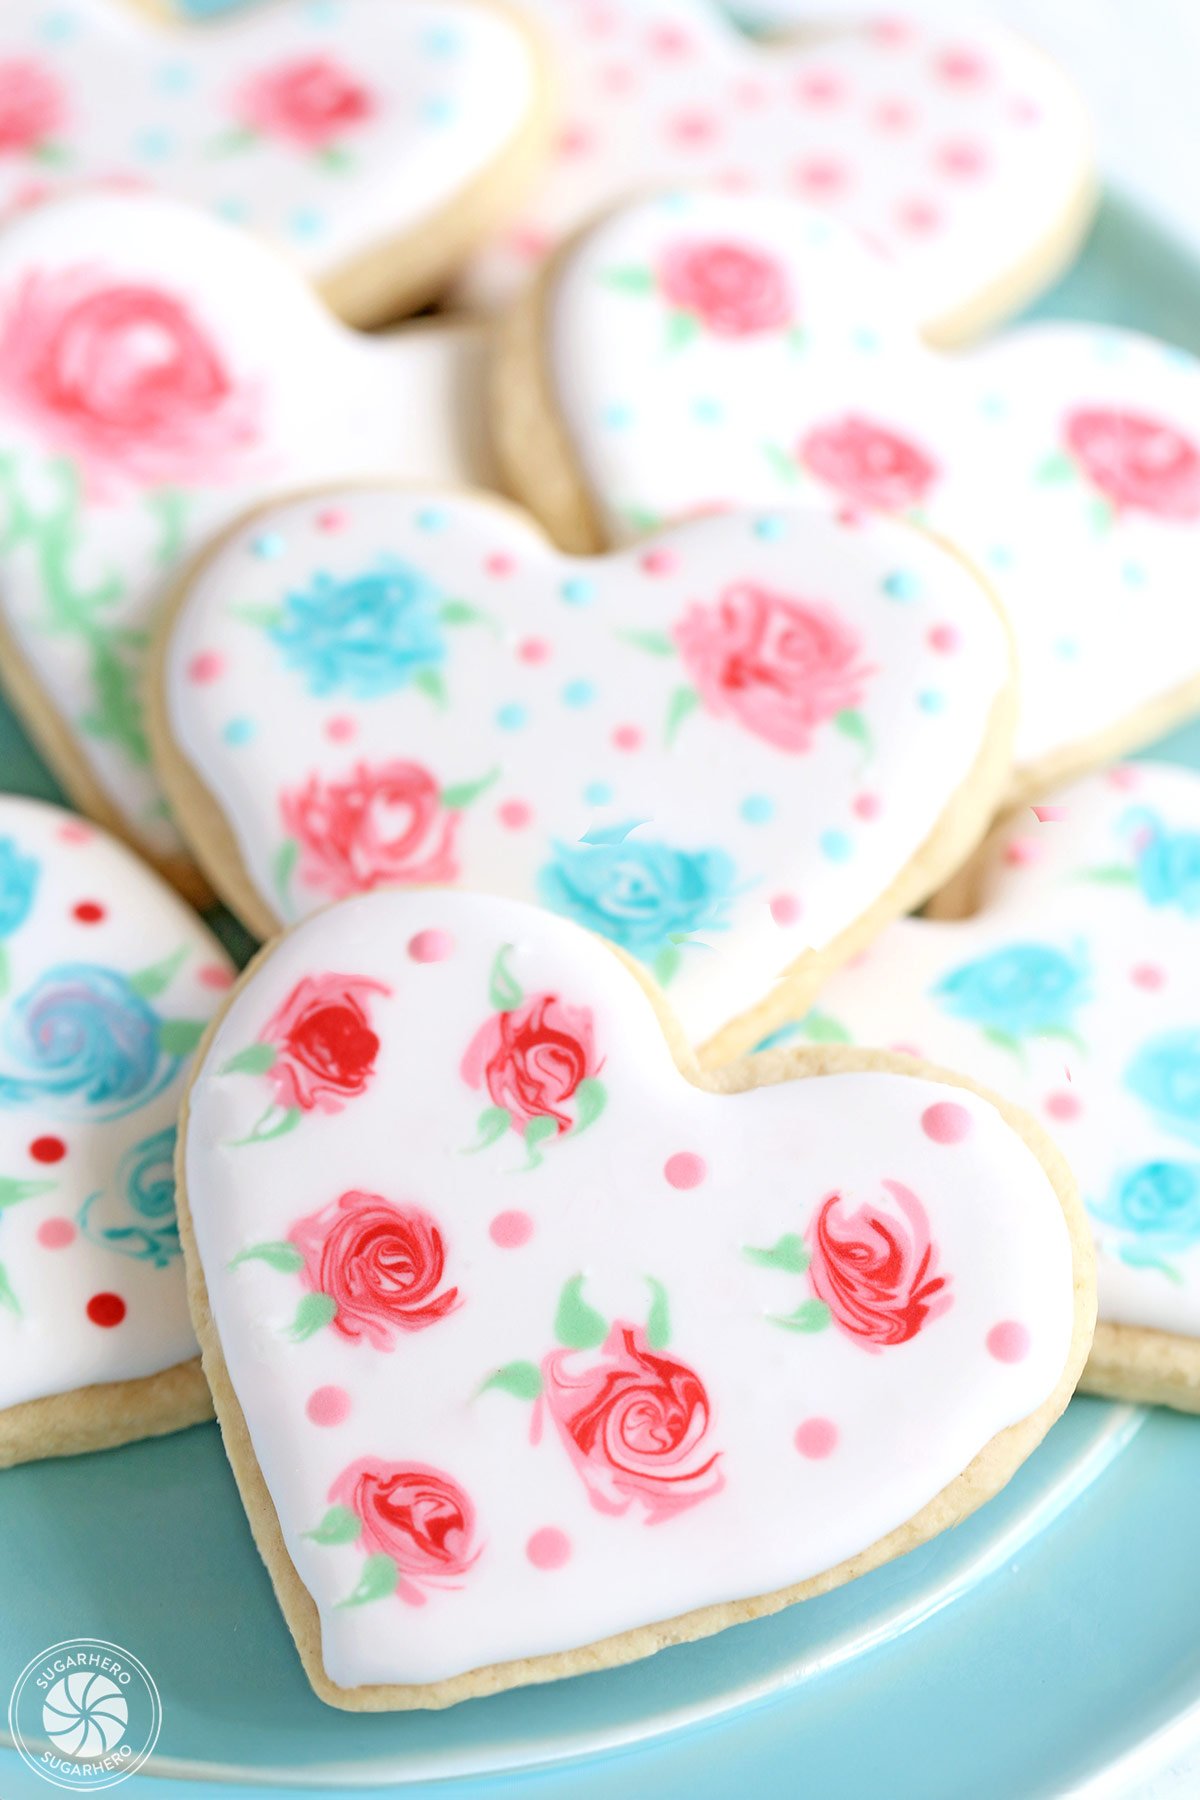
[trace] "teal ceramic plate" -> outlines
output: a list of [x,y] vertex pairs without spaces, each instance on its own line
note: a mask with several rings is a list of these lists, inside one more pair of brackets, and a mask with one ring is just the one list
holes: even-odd
[[[48,1644],[83,1634],[114,1640],[142,1659],[159,1683],[165,1720],[154,1761],[129,1792],[143,1800],[268,1789],[332,1793],[374,1787],[451,1797],[474,1795],[722,1797],[744,1787],[831,1800],[1002,1800],[1073,1792],[1149,1761],[1200,1698],[1200,1641],[1194,1614],[1200,1583],[1200,1422],[1080,1399],[1005,1493],[958,1530],[832,1595],[629,1668],[467,1704],[448,1713],[360,1717],[327,1710],[310,1694],[253,1547],[214,1426],[92,1458],[23,1467],[0,1477],[0,1701],[26,1662]],[[1079,265],[1039,311],[1143,327],[1200,350],[1200,271],[1133,212],[1110,201]],[[0,717],[0,779],[7,788],[50,796],[54,787],[7,713]],[[54,1792],[0,1748],[0,1793],[7,1799]],[[1166,753],[1200,768],[1200,729],[1174,738]]]

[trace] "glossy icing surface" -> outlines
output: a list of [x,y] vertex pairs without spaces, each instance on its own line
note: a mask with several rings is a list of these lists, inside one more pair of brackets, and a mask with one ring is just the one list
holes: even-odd
[[120,845],[67,812],[29,800],[3,796],[0,800],[0,1409],[98,1383],[149,1376],[195,1355],[174,1206],[173,1156],[176,1116],[199,1034],[232,981],[232,967],[218,943],[179,899]]
[[1023,692],[1016,758],[1025,767],[1103,733],[1200,673],[1200,618],[1188,600],[1200,563],[1200,372],[1194,359],[1171,346],[1108,327],[1054,323],[1013,330],[975,353],[942,357],[920,346],[900,289],[866,248],[795,201],[693,192],[633,205],[590,233],[561,267],[549,302],[548,357],[554,399],[605,527],[622,542],[655,524],[713,504],[773,505],[814,491],[924,520],[960,546],[994,584],[1016,631]]
[[789,963],[809,948],[827,946],[878,899],[918,852],[982,752],[1009,668],[1004,630],[975,577],[925,536],[884,521],[845,523],[823,508],[699,521],[629,552],[589,560],[562,557],[514,510],[442,491],[327,490],[252,520],[199,573],[172,635],[164,682],[173,739],[222,807],[261,903],[283,921],[380,883],[456,883],[544,903],[611,937],[658,974],[696,1042],[767,996]]
[[693,1088],[675,1069],[648,998],[597,939],[538,910],[467,894],[389,891],[330,908],[282,941],[229,1008],[193,1089],[185,1157],[190,1211],[223,1354],[292,1558],[320,1613],[323,1664],[336,1683],[424,1682],[496,1662],[572,1647],[697,1606],[770,1591],[828,1568],[913,1515],[995,1435],[1046,1400],[1062,1373],[1074,1324],[1070,1240],[1054,1190],[1028,1147],[979,1096],[886,1072],[849,1073],[723,1097]]
[[288,267],[253,241],[180,203],[149,195],[105,194],[60,200],[24,214],[0,233],[0,622],[73,735],[92,776],[140,842],[157,855],[181,848],[150,767],[141,710],[141,683],[154,615],[183,563],[206,537],[279,488],[375,470],[449,480],[487,479],[490,469],[469,398],[477,384],[482,346],[472,330],[416,328],[372,339],[336,324]]

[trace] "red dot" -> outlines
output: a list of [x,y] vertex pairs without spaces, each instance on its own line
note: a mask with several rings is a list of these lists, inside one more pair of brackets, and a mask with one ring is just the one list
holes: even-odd
[[664,1165],[664,1175],[669,1185],[678,1190],[686,1190],[694,1188],[703,1182],[707,1174],[706,1161],[696,1153],[684,1151],[672,1154]]
[[111,1328],[120,1324],[125,1318],[127,1309],[125,1301],[118,1295],[108,1292],[94,1294],[88,1301],[86,1307],[87,1316],[92,1323],[103,1328]]
[[571,1556],[571,1543],[566,1534],[555,1527],[543,1527],[533,1533],[527,1541],[526,1552],[528,1559],[534,1567],[545,1570],[553,1570],[564,1566]]
[[810,1459],[819,1460],[828,1457],[836,1447],[839,1437],[838,1428],[831,1419],[815,1416],[802,1422],[794,1434],[795,1447],[800,1454]]
[[67,1148],[65,1143],[61,1138],[51,1135],[44,1135],[33,1140],[29,1146],[29,1154],[35,1161],[45,1164],[57,1163],[65,1157]]
[[74,918],[80,923],[89,925],[101,922],[105,916],[105,907],[96,901],[89,900],[77,903],[72,910]]
[[945,1145],[956,1144],[963,1141],[971,1131],[972,1123],[970,1114],[965,1107],[953,1102],[941,1102],[928,1107],[921,1116],[921,1125],[926,1135],[934,1142]]
[[1022,1361],[1028,1354],[1031,1346],[1030,1332],[1023,1323],[1007,1320],[996,1323],[987,1334],[986,1346],[990,1354],[998,1361],[1011,1364]]
[[197,971],[197,979],[200,985],[216,991],[223,991],[232,986],[234,978],[233,971],[219,964],[206,964]]

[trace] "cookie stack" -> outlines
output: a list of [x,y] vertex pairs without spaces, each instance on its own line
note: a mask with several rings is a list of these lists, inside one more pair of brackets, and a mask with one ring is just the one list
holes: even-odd
[[[1037,1445],[1077,1387],[1200,1411],[1200,1059],[1192,942],[1200,912],[1200,786],[1182,768],[1117,761],[1200,704],[1200,368],[1171,344],[1080,322],[994,328],[1064,268],[1089,225],[1094,196],[1086,118],[1060,74],[1000,30],[888,21],[753,39],[709,0],[281,0],[190,25],[140,0],[71,0],[0,21],[0,667],[7,695],[78,811],[0,798],[0,1463],[119,1445],[217,1415],[250,1521],[314,1690],[342,1708],[423,1708],[632,1659],[826,1590],[925,1540],[990,1498]],[[243,975],[194,910],[218,899],[263,946]]]

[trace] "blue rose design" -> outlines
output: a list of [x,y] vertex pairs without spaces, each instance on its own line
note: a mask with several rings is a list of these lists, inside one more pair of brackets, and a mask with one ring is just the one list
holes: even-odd
[[943,978],[931,991],[947,1013],[971,1022],[1005,1038],[1019,1040],[1029,1036],[1051,1032],[1065,1033],[1071,1031],[1074,1011],[1089,999],[1089,971],[1082,952],[1072,956],[1057,948],[1036,944],[1014,944],[960,967]]
[[31,908],[39,873],[37,862],[22,854],[12,838],[0,839],[0,938],[8,937],[23,923]]
[[180,1066],[180,1059],[160,1050],[161,1020],[124,975],[97,965],[73,964],[48,969],[11,1010],[5,1029],[4,1050],[27,1074],[0,1074],[0,1107],[48,1103],[60,1110],[75,1110],[113,1118],[147,1102],[167,1085]]
[[1164,1034],[1144,1044],[1127,1068],[1125,1082],[1128,1089],[1147,1106],[1163,1129],[1190,1141],[1200,1143],[1200,1030],[1184,1030]]
[[1129,814],[1124,824],[1135,833],[1135,871],[1141,891],[1151,906],[1177,906],[1189,917],[1200,915],[1200,833],[1167,831],[1158,816],[1148,809],[1139,808]]
[[651,961],[671,947],[675,939],[703,930],[727,929],[728,909],[735,891],[736,869],[730,857],[720,849],[685,852],[661,843],[626,840],[618,843],[555,845],[556,861],[542,869],[537,878],[538,895],[546,906],[605,936],[638,958]]
[[79,1227],[94,1243],[164,1269],[180,1254],[173,1161],[176,1132],[172,1126],[149,1135],[126,1152],[118,1166],[114,1188],[108,1196],[98,1191],[85,1201],[78,1216]]
[[1167,1161],[1148,1162],[1119,1176],[1102,1202],[1089,1204],[1096,1218],[1146,1240],[1148,1246],[1162,1253],[1179,1252],[1200,1240],[1200,1165]]
[[301,672],[314,696],[342,692],[358,699],[371,699],[405,687],[422,672],[436,672],[447,654],[441,619],[442,595],[419,571],[390,559],[371,572],[343,581],[319,573],[307,593],[290,593],[285,600],[281,617],[268,631],[289,665]]

